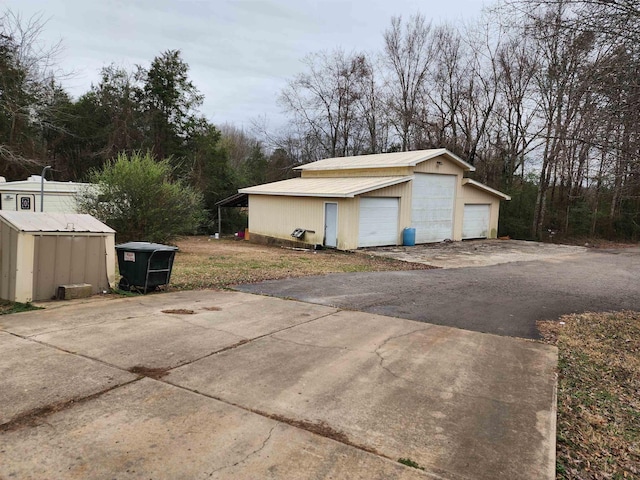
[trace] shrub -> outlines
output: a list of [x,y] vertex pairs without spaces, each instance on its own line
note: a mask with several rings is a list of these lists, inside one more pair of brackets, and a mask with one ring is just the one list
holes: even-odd
[[168,160],[156,161],[149,152],[145,154],[135,153],[128,156],[122,153],[115,159],[105,164],[102,169],[91,171],[89,181],[98,187],[82,193],[78,201],[81,211],[91,214],[116,230],[118,241],[130,241],[169,242],[177,236],[194,232],[204,217],[203,199],[201,194],[179,180],[172,180],[172,168]]

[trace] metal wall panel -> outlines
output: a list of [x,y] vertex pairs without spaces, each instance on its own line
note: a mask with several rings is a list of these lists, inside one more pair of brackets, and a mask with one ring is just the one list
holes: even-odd
[[322,245],[324,240],[324,203],[329,202],[338,203],[338,243],[337,248],[345,250],[357,248],[357,218],[358,206],[357,199],[341,199],[317,197],[293,197],[283,196],[249,195],[249,231],[258,234],[286,240],[292,240],[291,234],[295,228],[302,228],[316,232],[314,233],[307,232],[302,240],[306,243]]
[[58,286],[69,284],[87,283],[92,285],[93,292],[96,293],[109,288],[109,282],[106,262],[105,237],[101,236],[63,235],[42,235],[35,238],[33,293],[34,299],[41,300],[52,298],[56,295]]

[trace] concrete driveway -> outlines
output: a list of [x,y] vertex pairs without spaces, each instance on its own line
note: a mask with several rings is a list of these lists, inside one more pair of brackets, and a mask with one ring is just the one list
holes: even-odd
[[488,240],[477,240],[417,245],[412,247],[398,246],[366,248],[357,251],[358,253],[385,257],[410,262],[422,263],[442,268],[459,268],[496,265],[517,262],[560,260],[568,259],[577,254],[585,253],[589,250],[585,247],[515,240],[509,240],[487,239]]
[[[317,305],[234,292],[200,291],[65,304],[61,307],[0,317],[0,478],[41,479],[173,479],[177,478],[372,479],[542,479],[555,477],[555,348],[539,343]],[[397,463],[400,457],[418,463],[424,471]]]
[[[314,303],[455,327],[481,332],[535,339],[539,337],[536,320],[553,320],[564,314],[588,311],[640,310],[640,247],[606,250],[584,249],[578,247],[548,248],[535,244],[531,245],[532,252],[523,251],[519,246],[514,253],[511,242],[498,243],[495,251],[486,255],[504,260],[507,252],[514,261],[477,267],[459,265],[483,257],[482,249],[472,251],[473,243],[443,247],[442,262],[455,263],[457,268],[394,272],[354,273],[271,281],[237,287],[242,291],[271,295]],[[439,252],[437,248],[417,249],[418,255],[424,251]],[[455,252],[454,248],[467,249]]]

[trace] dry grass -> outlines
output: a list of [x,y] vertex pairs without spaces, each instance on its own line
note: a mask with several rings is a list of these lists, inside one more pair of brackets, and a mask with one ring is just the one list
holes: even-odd
[[421,264],[409,263],[358,253],[352,253],[328,250],[316,251],[299,251],[277,247],[256,245],[245,241],[230,240],[226,239],[214,240],[207,237],[188,237],[179,240],[177,244],[180,250],[176,255],[171,280],[171,288],[184,290],[191,289],[222,288],[239,283],[252,283],[265,280],[333,273],[428,269],[433,267]]
[[571,315],[561,318],[561,322],[540,322],[539,327],[545,339],[559,347],[558,421],[557,444],[557,479],[623,479],[640,478],[640,312],[619,312],[615,313],[590,313]]

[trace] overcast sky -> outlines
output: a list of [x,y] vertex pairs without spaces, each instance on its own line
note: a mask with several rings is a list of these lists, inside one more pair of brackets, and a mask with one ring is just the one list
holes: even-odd
[[347,51],[381,52],[383,31],[389,26],[391,17],[401,15],[407,18],[418,11],[435,23],[469,21],[479,16],[484,0],[353,0],[349,1],[259,0],[0,0],[0,5],[27,18],[39,13],[48,20],[41,39],[49,44],[61,39],[64,47],[58,61],[63,70],[76,73],[63,84],[75,98],[86,91],[97,81],[100,68],[113,62],[129,68],[138,63],[147,67],[155,56],[168,49],[180,49],[184,60],[190,65],[190,78],[206,97],[201,112],[214,124],[231,123],[248,129],[251,119],[266,116],[272,129],[283,123],[283,118],[275,100],[289,79],[304,69],[301,60],[308,53],[340,47]]

